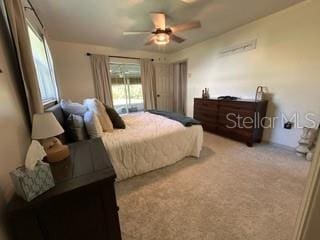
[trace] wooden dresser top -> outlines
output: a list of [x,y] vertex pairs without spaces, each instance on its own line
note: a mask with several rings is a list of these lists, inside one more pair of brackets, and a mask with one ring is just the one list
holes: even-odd
[[261,102],[267,102],[267,100],[257,101],[256,101],[253,99],[240,99],[242,98],[235,100],[227,100],[215,98],[211,98],[207,99],[203,98],[193,98],[196,100],[210,101],[214,101],[229,102],[246,102],[250,103]]

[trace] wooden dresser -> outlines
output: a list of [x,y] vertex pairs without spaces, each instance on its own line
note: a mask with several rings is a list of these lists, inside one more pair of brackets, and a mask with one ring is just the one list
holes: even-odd
[[51,164],[51,169],[55,180],[56,186],[47,192],[33,200],[28,202],[15,195],[8,204],[6,210],[6,216],[11,239],[16,240],[88,240],[121,240],[121,235],[118,216],[118,207],[116,201],[114,186],[115,173],[101,139],[94,139],[70,144],[71,156],[67,159],[58,163]]
[[249,100],[237,100],[233,101],[213,99],[194,98],[194,118],[200,121],[205,131],[214,133],[240,141],[244,142],[251,147],[256,142],[261,142],[263,133],[263,126],[262,128],[263,119],[266,115],[268,101],[259,101],[257,102]]

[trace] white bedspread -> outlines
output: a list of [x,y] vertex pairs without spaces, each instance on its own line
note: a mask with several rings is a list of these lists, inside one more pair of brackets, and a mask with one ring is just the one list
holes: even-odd
[[156,115],[149,113],[138,113],[136,114],[130,114],[123,117],[126,125],[126,129],[118,129],[111,133],[104,133],[102,139],[106,147],[109,151],[111,155],[111,160],[117,175],[118,181],[172,164],[188,156],[199,157],[203,141],[203,131],[201,125],[195,125],[191,127],[185,127],[178,122]]

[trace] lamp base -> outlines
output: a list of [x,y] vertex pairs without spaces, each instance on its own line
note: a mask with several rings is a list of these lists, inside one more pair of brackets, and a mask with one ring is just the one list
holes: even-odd
[[44,149],[47,154],[46,158],[48,162],[52,163],[61,161],[67,158],[70,154],[69,148],[67,145],[63,145],[59,139],[54,137],[53,138],[49,138],[42,141],[42,146],[43,144]]

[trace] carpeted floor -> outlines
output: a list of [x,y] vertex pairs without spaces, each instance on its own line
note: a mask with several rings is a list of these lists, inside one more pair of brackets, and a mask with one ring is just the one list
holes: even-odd
[[292,234],[298,209],[304,190],[309,163],[289,151],[264,144],[257,145],[252,149],[243,144],[214,135],[205,133],[204,144],[200,159],[187,158],[171,166],[123,181],[116,184],[117,198],[120,209],[119,213],[123,240],[241,240],[289,240]]

